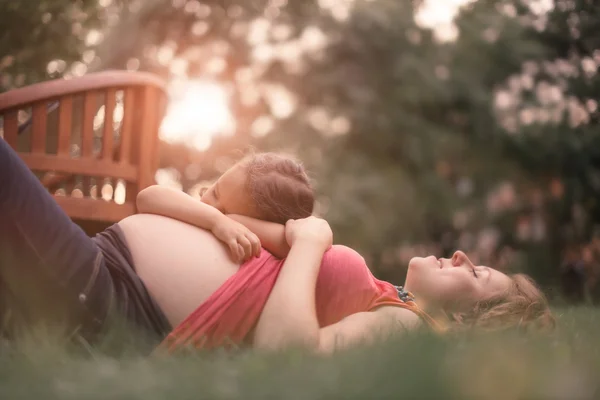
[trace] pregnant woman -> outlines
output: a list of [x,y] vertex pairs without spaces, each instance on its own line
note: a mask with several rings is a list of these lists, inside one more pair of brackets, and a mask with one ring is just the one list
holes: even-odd
[[[208,231],[194,226],[194,200],[183,194],[166,193],[139,199],[140,211],[166,215],[141,214],[127,218],[91,239],[69,219],[14,151],[0,138],[0,272],[3,315],[11,314],[25,325],[41,322],[68,327],[90,342],[105,333],[114,313],[162,341],[176,327],[167,344],[190,344],[189,339],[206,330],[202,322],[211,326],[209,333],[222,338],[235,337],[238,343],[263,348],[279,348],[299,343],[327,353],[340,345],[348,345],[376,337],[378,332],[412,329],[424,323],[483,327],[552,325],[553,320],[544,297],[530,280],[521,275],[509,276],[487,267],[474,265],[462,252],[456,252],[452,259],[423,258],[411,260],[404,289],[373,278],[359,254],[343,246],[331,246],[331,232],[325,221],[314,218],[292,221],[285,226],[239,217],[227,220],[240,232],[249,227],[273,253],[290,253],[281,261],[265,251],[243,263],[232,261],[226,247]],[[247,299],[254,299],[251,312],[241,314],[239,306],[249,303],[234,296],[231,304],[220,304],[214,296],[235,287]],[[169,217],[165,201],[179,195],[184,213],[175,219]],[[221,306],[228,312],[203,314],[203,306],[212,313]],[[252,277],[262,271],[268,275],[261,281]]]

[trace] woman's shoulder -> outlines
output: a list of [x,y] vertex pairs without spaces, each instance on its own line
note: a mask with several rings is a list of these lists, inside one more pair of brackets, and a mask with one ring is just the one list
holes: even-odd
[[423,322],[420,316],[412,310],[407,308],[395,306],[383,306],[371,312],[378,313],[388,319],[392,323],[401,325],[405,329],[410,330],[415,329],[422,326]]

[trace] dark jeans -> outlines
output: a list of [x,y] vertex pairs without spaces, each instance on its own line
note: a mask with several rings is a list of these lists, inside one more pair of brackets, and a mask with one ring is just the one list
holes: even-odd
[[[3,315],[10,311],[26,324],[40,323],[64,327],[90,340],[103,330],[105,319],[113,309],[121,312],[124,317],[159,335],[167,334],[170,327],[135,272],[128,251],[124,242],[111,244],[119,239],[118,226],[95,239],[89,238],[77,224],[73,223],[16,153],[0,137],[0,298]],[[102,243],[102,252],[97,243]]]

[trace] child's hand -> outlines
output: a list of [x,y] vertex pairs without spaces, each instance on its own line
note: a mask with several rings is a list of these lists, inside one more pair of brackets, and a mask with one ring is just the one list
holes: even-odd
[[245,261],[254,256],[259,257],[261,250],[261,243],[257,236],[242,224],[223,215],[215,224],[212,229],[212,234],[229,247],[233,260],[237,262]]

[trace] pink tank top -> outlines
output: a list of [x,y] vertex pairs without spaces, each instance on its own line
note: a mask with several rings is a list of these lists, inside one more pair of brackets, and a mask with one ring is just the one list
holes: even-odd
[[[214,293],[167,336],[160,347],[172,351],[182,347],[193,347],[207,349],[218,347],[235,347],[245,343],[256,324],[276,280],[284,261],[276,258],[263,249],[260,256],[252,259],[242,265],[237,273],[231,277]],[[333,324],[352,314],[372,310],[378,307],[387,305],[410,309],[431,324],[434,322],[411,301],[405,302],[399,299],[396,287],[388,282],[379,280],[372,275],[363,258],[355,251],[345,246],[335,245],[324,254],[316,286],[316,308],[319,325],[323,327]]]

